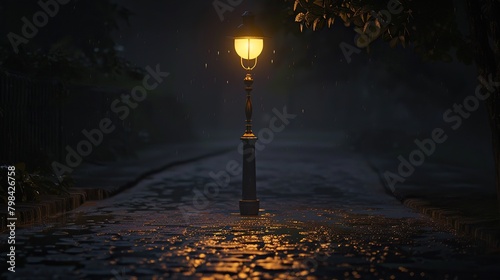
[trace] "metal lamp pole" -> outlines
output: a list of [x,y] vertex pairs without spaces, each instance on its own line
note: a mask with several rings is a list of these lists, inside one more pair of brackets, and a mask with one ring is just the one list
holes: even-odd
[[255,142],[257,141],[257,137],[252,133],[252,106],[251,95],[253,79],[249,72],[244,79],[246,95],[246,104],[245,108],[246,120],[246,127],[245,132],[240,138],[243,142],[243,163],[242,186],[242,198],[239,203],[240,213],[242,215],[258,215],[259,207],[259,201],[256,194],[256,175],[255,152]]
[[[239,203],[240,215],[258,215],[259,209],[259,201],[256,194],[256,175],[255,152],[255,145],[257,138],[252,131],[252,104],[251,95],[253,80],[250,71],[254,69],[257,63],[257,58],[263,50],[264,38],[259,28],[255,25],[254,16],[251,12],[246,11],[242,16],[243,22],[238,28],[234,37],[234,41],[236,53],[241,57],[241,66],[248,72],[244,79],[246,95],[246,104],[245,108],[246,120],[246,126],[244,134],[240,138],[243,143],[243,163],[242,186],[242,198]],[[244,61],[250,61],[253,60],[253,66],[246,66]]]

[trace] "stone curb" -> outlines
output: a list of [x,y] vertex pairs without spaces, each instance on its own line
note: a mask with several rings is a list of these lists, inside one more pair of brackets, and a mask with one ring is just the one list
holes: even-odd
[[434,220],[453,228],[458,233],[470,237],[474,239],[491,250],[496,251],[500,250],[500,235],[497,233],[500,232],[500,219],[487,219],[481,220],[469,218],[461,216],[459,212],[452,210],[435,207],[430,206],[430,203],[421,199],[410,198],[402,200],[402,203],[406,206],[430,217]]
[[[92,189],[85,190],[72,188],[68,191],[70,195],[66,196],[46,195],[40,196],[40,201],[31,203],[20,203],[15,205],[16,219],[16,226],[21,226],[39,223],[43,223],[43,221],[49,217],[61,214],[74,209],[80,206],[92,197],[96,193],[102,193],[102,190]],[[0,232],[4,232],[7,228],[7,214],[4,210],[0,215],[1,221],[0,228]]]
[[[102,200],[115,195],[127,189],[132,187],[145,178],[159,172],[171,167],[189,163],[228,152],[233,149],[221,149],[215,151],[186,159],[174,161],[155,168],[151,168],[137,176],[124,185],[120,186],[112,186],[109,190],[101,188],[71,188],[68,192],[68,196],[47,195],[41,196],[39,202],[25,203],[17,203],[15,209],[17,219],[15,222],[16,226],[25,226],[43,223],[47,218],[63,214],[77,208],[88,201],[97,200]],[[0,210],[0,233],[7,231],[7,226],[9,222],[7,219],[7,211],[6,207]]]
[[481,220],[465,217],[456,210],[448,209],[432,206],[430,202],[423,199],[415,198],[405,198],[404,195],[396,191],[393,192],[389,187],[383,177],[382,171],[378,167],[370,158],[365,158],[367,163],[377,174],[381,183],[388,194],[393,196],[400,201],[403,205],[423,214],[428,216],[437,222],[441,223],[454,229],[459,234],[470,237],[482,245],[493,251],[500,251],[500,219],[487,219]]

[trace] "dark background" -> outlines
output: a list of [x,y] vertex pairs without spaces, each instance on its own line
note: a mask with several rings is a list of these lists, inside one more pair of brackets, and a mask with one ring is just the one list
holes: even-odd
[[[443,112],[473,93],[477,83],[475,67],[457,62],[424,62],[412,49],[399,46],[393,49],[381,41],[374,42],[369,53],[353,54],[351,63],[347,62],[339,46],[342,41],[354,45],[354,32],[337,21],[332,28],[314,32],[307,30],[301,33],[292,16],[284,14],[280,1],[243,1],[232,10],[224,12],[222,21],[211,1],[185,2],[121,0],[115,2],[131,11],[129,22],[118,21],[118,28],[110,32],[116,55],[139,69],[159,64],[161,69],[171,74],[133,113],[133,117],[121,124],[117,132],[107,138],[108,144],[101,147],[88,160],[117,160],[119,156],[151,143],[178,142],[194,140],[209,141],[227,138],[231,135],[238,139],[244,128],[244,93],[242,80],[245,74],[233,49],[231,35],[241,21],[241,14],[246,10],[252,10],[257,16],[257,21],[268,37],[256,68],[253,72],[255,81],[253,94],[255,131],[268,126],[273,107],[281,110],[286,105],[288,112],[299,115],[286,129],[286,133],[302,135],[327,131],[326,141],[341,141],[347,147],[364,152],[388,152],[406,155],[416,147],[412,141],[429,137],[433,128],[442,127],[450,138],[438,148],[432,159],[481,168],[492,168],[490,137],[486,114],[483,105],[455,132],[443,120]],[[128,92],[141,81],[128,78],[110,84],[104,79],[85,74],[84,81],[63,82],[68,92],[62,100],[62,116],[59,146],[73,145],[82,139],[80,130],[97,127],[99,119],[109,113],[109,103],[121,94]],[[41,29],[33,41],[48,41],[62,32],[80,32],[82,41],[89,34],[98,33],[96,25],[82,23],[77,27],[64,22],[65,18],[79,16],[84,19],[92,19],[93,11],[83,10],[81,1],[75,1],[61,7],[60,13]],[[24,16],[30,17],[39,8],[35,1],[26,1],[25,9],[8,10],[13,1],[2,1],[2,15],[8,15],[9,20],[3,20],[2,32],[19,31],[22,25],[20,18]],[[466,17],[458,10],[459,26],[467,33]],[[7,140],[14,144],[16,137],[30,138],[28,129],[24,135],[16,135]],[[15,69],[15,74],[31,77],[22,69]],[[26,155],[20,155],[12,160],[22,161]],[[37,78],[45,81],[53,77]],[[7,38],[2,36],[4,46]]]

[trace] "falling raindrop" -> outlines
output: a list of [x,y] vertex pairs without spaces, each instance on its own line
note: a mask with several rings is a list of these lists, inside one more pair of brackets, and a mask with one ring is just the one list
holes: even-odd
[[208,64],[206,62],[205,64],[205,69],[209,68],[208,67]]

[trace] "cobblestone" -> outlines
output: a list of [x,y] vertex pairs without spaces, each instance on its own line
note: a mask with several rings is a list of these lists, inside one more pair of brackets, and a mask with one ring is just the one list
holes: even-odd
[[228,188],[221,189],[219,193],[208,199],[209,205],[191,216],[187,224],[180,207],[192,204],[193,189],[202,187],[213,180],[207,173],[223,169],[229,160],[239,160],[239,155],[235,152],[172,168],[144,179],[138,185],[104,201],[88,203],[48,224],[19,230],[16,273],[5,273],[1,276],[10,279],[55,279],[342,279],[481,279],[491,279],[500,272],[500,256],[488,254],[470,240],[459,237],[450,228],[436,224],[429,218],[404,207],[400,202],[384,193],[383,186],[378,186],[377,176],[361,157],[331,147],[311,148],[291,145],[281,148],[270,147],[257,155],[258,192],[262,209],[258,217],[240,217],[238,212],[241,178],[232,177]]

